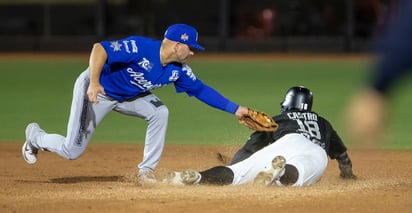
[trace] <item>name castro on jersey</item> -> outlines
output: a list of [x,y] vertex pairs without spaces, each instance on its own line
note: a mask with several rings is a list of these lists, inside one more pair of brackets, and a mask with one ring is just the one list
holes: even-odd
[[305,112],[289,112],[291,113],[287,113],[287,115],[290,119],[294,120],[298,123],[299,127],[298,132],[302,134],[309,139],[314,143],[319,145],[320,146],[325,149],[326,144],[322,143],[321,138],[322,138],[320,130],[318,123],[317,124],[318,119],[317,115],[315,113]]

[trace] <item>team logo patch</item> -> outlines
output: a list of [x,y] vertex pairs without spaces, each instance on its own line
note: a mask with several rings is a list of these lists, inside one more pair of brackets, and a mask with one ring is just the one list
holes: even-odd
[[189,40],[189,35],[188,35],[185,33],[181,35],[181,40],[185,41]]
[[147,71],[150,71],[152,69],[153,65],[154,64],[147,59],[146,58],[142,58],[138,63],[139,66]]
[[114,52],[121,51],[122,44],[118,43],[118,41],[115,41],[111,42],[110,48],[111,47],[112,48]]
[[169,81],[173,81],[172,82],[177,80],[179,78],[179,74],[178,76],[179,72],[177,70],[173,70],[172,73],[173,74],[169,77]]

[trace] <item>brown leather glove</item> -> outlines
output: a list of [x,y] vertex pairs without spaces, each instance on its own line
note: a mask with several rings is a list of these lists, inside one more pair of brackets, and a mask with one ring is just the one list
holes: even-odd
[[239,121],[246,126],[251,129],[257,131],[273,131],[277,130],[278,126],[278,124],[274,121],[272,117],[266,113],[261,111],[257,111],[253,109],[249,108],[248,110],[248,114],[240,118]]

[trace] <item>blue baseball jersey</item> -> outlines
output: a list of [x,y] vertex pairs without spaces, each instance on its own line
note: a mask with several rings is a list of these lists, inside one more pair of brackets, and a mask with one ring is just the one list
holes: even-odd
[[100,79],[100,83],[105,89],[106,95],[121,102],[137,96],[142,93],[148,91],[173,83],[177,93],[185,92],[190,96],[194,96],[200,100],[211,106],[228,112],[234,114],[239,106],[229,100],[207,85],[197,78],[188,65],[175,62],[163,66],[160,61],[160,51],[161,41],[139,36],[132,36],[121,40],[109,41],[104,41],[100,42],[107,54],[107,60],[103,68]]

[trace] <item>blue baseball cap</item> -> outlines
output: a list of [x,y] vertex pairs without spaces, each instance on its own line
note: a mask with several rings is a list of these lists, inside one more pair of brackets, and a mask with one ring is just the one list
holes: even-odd
[[193,48],[200,50],[205,50],[205,48],[201,46],[197,43],[198,35],[198,33],[196,29],[191,26],[184,24],[174,24],[170,26],[169,26],[166,31],[164,35],[164,37],[170,40],[181,43],[185,44]]

